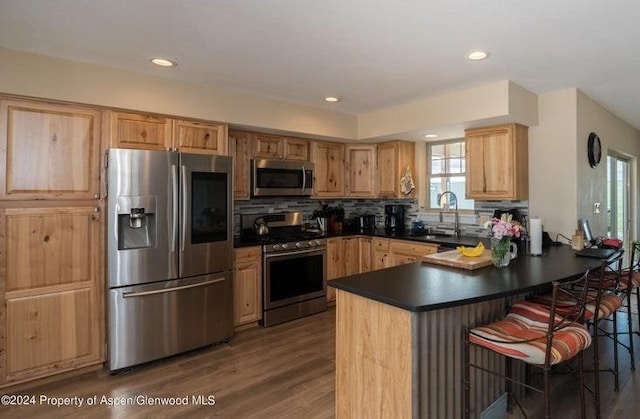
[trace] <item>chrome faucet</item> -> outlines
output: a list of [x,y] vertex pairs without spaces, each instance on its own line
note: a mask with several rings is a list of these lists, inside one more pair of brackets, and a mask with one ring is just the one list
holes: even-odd
[[[452,196],[454,201],[455,201],[455,208],[454,231],[454,236],[458,237],[459,235],[459,218],[458,205],[458,201],[457,197],[454,192],[450,191],[446,191],[441,193],[438,197],[438,204],[441,209],[441,203],[442,197],[443,197],[448,194]],[[442,208],[440,211],[440,221],[442,222],[443,218],[442,217]]]

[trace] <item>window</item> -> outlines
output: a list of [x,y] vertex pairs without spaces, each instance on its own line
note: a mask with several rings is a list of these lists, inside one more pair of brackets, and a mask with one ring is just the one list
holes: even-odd
[[474,210],[474,200],[465,199],[465,185],[466,177],[465,154],[465,139],[459,139],[450,141],[427,143],[428,167],[428,181],[429,189],[427,205],[429,209],[437,209],[449,205],[453,208],[455,204],[451,199],[450,195],[443,196],[441,204],[438,201],[438,197],[445,191],[450,191],[454,192],[458,199],[458,209]]

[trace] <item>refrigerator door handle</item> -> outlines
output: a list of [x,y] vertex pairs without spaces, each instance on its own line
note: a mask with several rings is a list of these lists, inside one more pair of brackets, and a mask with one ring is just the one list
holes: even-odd
[[182,192],[181,190],[182,198],[182,228],[181,247],[181,251],[184,252],[185,248],[186,235],[187,225],[187,209],[188,205],[187,200],[187,170],[185,165],[182,165]]
[[151,291],[133,292],[123,293],[122,296],[124,298],[130,298],[139,297],[157,294],[179,291],[181,290],[199,287],[210,285],[215,283],[219,283],[225,281],[224,277],[220,278],[195,284],[192,284],[175,287],[164,289],[153,290]]
[[178,180],[177,165],[171,165],[171,197],[172,201],[171,206],[172,212],[171,217],[170,244],[172,253],[176,251],[176,246],[178,223],[178,210],[179,206],[178,187]]

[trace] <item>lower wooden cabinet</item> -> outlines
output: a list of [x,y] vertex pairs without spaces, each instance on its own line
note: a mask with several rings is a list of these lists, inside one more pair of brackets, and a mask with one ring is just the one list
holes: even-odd
[[419,242],[400,240],[390,240],[389,248],[390,254],[390,260],[388,263],[389,266],[396,266],[408,263],[411,263],[422,260],[422,256],[429,254],[436,253],[438,250],[438,245],[434,244],[418,243]]
[[234,287],[233,291],[234,299],[234,326],[237,326],[258,321],[262,319],[262,273],[261,248],[258,246],[254,247],[240,248],[234,250]]
[[2,261],[6,268],[0,280],[2,302],[0,348],[0,387],[103,362],[104,321],[103,314],[104,287],[102,258],[103,250],[102,230],[99,214],[93,207],[54,208],[10,208],[0,211]]
[[360,249],[360,273],[368,272],[373,270],[373,258],[372,237],[360,237],[359,241]]
[[[343,258],[344,248],[344,239],[340,237],[338,238],[331,238],[327,240],[326,276],[328,281],[345,276],[344,257]],[[335,289],[331,287],[327,287],[327,301],[335,301]]]

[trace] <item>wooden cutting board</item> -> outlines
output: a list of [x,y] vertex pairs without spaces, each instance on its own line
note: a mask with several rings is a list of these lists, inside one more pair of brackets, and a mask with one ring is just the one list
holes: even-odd
[[491,251],[486,248],[482,256],[474,257],[468,257],[461,254],[456,250],[454,250],[431,254],[423,256],[422,262],[424,263],[435,264],[472,270],[475,269],[488,266],[492,264],[491,257]]

